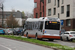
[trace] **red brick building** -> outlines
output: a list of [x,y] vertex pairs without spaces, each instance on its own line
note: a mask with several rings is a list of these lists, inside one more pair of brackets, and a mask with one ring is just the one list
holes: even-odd
[[35,5],[34,8],[34,18],[45,17],[46,17],[46,0],[34,0]]

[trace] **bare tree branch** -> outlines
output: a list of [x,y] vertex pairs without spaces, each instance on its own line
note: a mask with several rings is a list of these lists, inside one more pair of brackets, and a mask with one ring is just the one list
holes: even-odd
[[33,13],[26,12],[25,15],[29,18],[33,18]]
[[12,27],[12,26],[15,27],[20,26],[18,24],[18,20],[17,22],[13,16],[13,14],[11,14],[7,19],[6,21],[7,25],[7,26]]

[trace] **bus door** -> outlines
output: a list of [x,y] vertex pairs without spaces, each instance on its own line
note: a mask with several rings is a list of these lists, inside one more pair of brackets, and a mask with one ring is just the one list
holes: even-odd
[[43,33],[43,23],[45,22],[39,22],[38,27],[38,34],[41,38],[41,36]]

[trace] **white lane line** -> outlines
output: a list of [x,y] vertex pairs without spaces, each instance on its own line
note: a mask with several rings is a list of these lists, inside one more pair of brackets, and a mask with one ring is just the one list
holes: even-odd
[[74,46],[70,46],[70,47],[75,48]]
[[0,46],[1,46],[9,50],[13,50],[9,48],[0,44]]

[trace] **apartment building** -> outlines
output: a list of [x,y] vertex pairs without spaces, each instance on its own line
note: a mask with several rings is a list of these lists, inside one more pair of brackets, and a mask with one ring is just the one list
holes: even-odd
[[46,0],[34,0],[34,18],[45,17],[46,17]]
[[49,17],[55,17],[53,18],[57,17],[55,18],[61,18],[59,19],[63,22],[62,29],[66,29],[64,30],[68,31],[72,29],[75,29],[75,22],[74,24],[75,20],[75,0],[46,0],[46,16]]
[[[18,22],[19,26],[22,26],[22,12],[18,11],[16,12],[8,11],[4,11],[4,16],[3,21],[4,19],[4,24],[6,24],[7,17],[8,18],[11,14],[12,12],[13,16],[14,18],[15,16],[15,18]],[[2,25],[2,12],[0,12],[0,25]]]

